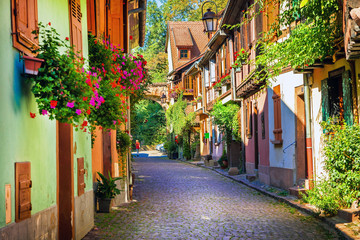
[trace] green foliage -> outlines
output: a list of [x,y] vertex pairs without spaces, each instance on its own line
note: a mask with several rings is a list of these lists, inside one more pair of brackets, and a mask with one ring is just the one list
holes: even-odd
[[132,122],[131,126],[132,128],[131,132],[134,139],[138,139],[145,145],[152,145],[162,143],[166,140],[166,125],[165,112],[163,108],[157,103],[150,100],[140,100],[135,106],[132,112]]
[[[262,38],[257,42],[257,48],[261,54],[257,56],[255,62],[250,63],[256,65],[257,70],[252,77],[260,81],[264,81],[270,79],[274,79],[281,73],[282,69],[289,66],[300,69],[311,65],[317,60],[323,61],[327,57],[332,56],[339,47],[341,34],[342,34],[341,21],[342,4],[337,0],[332,0],[324,1],[314,0],[302,1],[303,7],[300,7],[300,1],[274,0],[270,0],[266,4],[281,6],[282,10],[280,14],[272,25],[269,31],[263,34]],[[255,0],[254,4],[244,13],[244,16],[250,16],[252,17],[242,19],[240,23],[233,26],[224,26],[231,28],[239,27],[264,12],[265,6],[262,0]],[[300,20],[301,16],[301,20],[295,27],[291,27],[291,31],[289,37],[278,42],[275,42],[276,37],[282,37],[284,26],[287,27],[296,20]],[[253,14],[251,13],[255,8],[260,9]]]
[[334,214],[340,208],[349,208],[354,201],[360,200],[360,151],[359,147],[360,137],[360,126],[357,124],[350,126],[337,124],[332,124],[330,121],[321,123],[325,131],[324,140],[325,144],[324,149],[325,160],[324,161],[324,170],[326,171],[327,177],[320,180],[312,190],[308,191],[309,196],[305,199],[310,203],[316,206],[320,209],[329,214]]
[[223,161],[227,161],[227,156],[225,148],[224,147],[222,155],[217,162],[218,162],[218,163],[222,168],[226,167],[228,167],[224,165]]
[[187,159],[185,160],[189,160],[191,159],[191,155],[190,146],[188,142],[186,141],[184,141],[183,144],[183,156]]
[[196,116],[195,112],[192,112],[188,114],[184,113],[187,106],[187,102],[183,98],[182,93],[178,98],[177,102],[170,106],[166,112],[166,115],[167,125],[175,135],[179,135],[180,136],[191,131],[194,124],[194,121]]
[[83,99],[85,97],[90,98],[92,95],[92,90],[85,82],[85,77],[82,73],[83,59],[78,57],[69,43],[69,38],[61,39],[56,30],[48,25],[45,26],[39,22],[39,31],[32,32],[41,38],[39,48],[33,52],[38,53],[38,58],[45,60],[42,67],[39,70],[39,75],[31,79],[33,83],[32,90],[37,102],[40,114],[44,115],[48,115],[50,119],[55,119],[61,122],[73,124],[77,124],[85,118],[88,105]]
[[103,199],[109,198],[113,198],[118,194],[122,191],[121,190],[117,188],[117,186],[115,182],[116,181],[121,179],[120,177],[112,178],[109,172],[109,178],[107,178],[102,174],[99,172],[96,173],[100,176],[101,180],[97,179],[98,185],[97,191],[96,194],[97,197]]
[[116,132],[116,146],[118,151],[123,158],[127,152],[128,152],[131,145],[131,140],[129,134],[119,129],[117,129]]
[[164,147],[167,151],[169,153],[173,153],[177,152],[178,147],[176,143],[175,145],[175,142],[170,139],[169,140],[165,142]]
[[223,105],[221,101],[217,101],[214,105],[213,109],[210,113],[214,118],[214,122],[220,129],[222,131],[226,134],[226,140],[227,144],[230,144],[232,139],[232,135],[234,134],[234,135],[238,136],[239,122],[238,120],[237,122],[237,113],[240,109],[238,105],[233,103],[230,103],[226,105]]

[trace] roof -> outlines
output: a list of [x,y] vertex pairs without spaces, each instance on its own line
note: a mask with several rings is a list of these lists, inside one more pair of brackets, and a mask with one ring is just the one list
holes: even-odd
[[[204,31],[204,27],[202,21],[177,22],[173,22],[169,21],[168,24],[165,52],[167,52],[168,48],[169,41],[170,39],[171,54],[172,58],[171,60],[173,64],[175,70],[189,61],[197,57],[201,54],[206,51],[206,45],[208,41],[208,36]],[[178,47],[184,47],[190,50],[190,59],[182,60],[178,58]]]
[[174,36],[175,44],[178,47],[184,46],[185,47],[192,47],[194,44],[191,35],[190,29],[188,28],[174,28],[172,32]]

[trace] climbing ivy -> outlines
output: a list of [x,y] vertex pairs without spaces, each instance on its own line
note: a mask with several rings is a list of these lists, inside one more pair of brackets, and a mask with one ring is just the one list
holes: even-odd
[[237,136],[239,140],[240,139],[239,132],[239,122],[237,117],[238,115],[237,114],[239,110],[240,109],[238,105],[234,103],[230,103],[225,105],[223,105],[221,101],[218,101],[214,104],[213,109],[210,113],[211,116],[214,117],[214,122],[226,136],[226,140],[227,144],[230,144],[232,140],[232,135]]
[[[335,53],[340,50],[340,45],[342,40],[341,36],[342,5],[340,0],[304,0],[300,2],[299,0],[255,0],[254,4],[252,5],[244,12],[242,21],[238,24],[232,26],[224,25],[224,27],[233,28],[240,27],[259,15],[264,12],[264,18],[273,13],[266,12],[266,7],[269,6],[280,9],[280,13],[270,27],[270,30],[262,34],[262,36],[258,41],[256,47],[259,53],[256,58],[251,64],[255,64],[257,69],[251,77],[260,80],[258,81],[273,79],[281,73],[283,68],[290,66],[295,69],[306,67],[315,63],[316,60],[322,61],[327,57],[332,56],[335,62]],[[283,29],[290,30],[287,37]],[[278,38],[283,40],[276,41]]]

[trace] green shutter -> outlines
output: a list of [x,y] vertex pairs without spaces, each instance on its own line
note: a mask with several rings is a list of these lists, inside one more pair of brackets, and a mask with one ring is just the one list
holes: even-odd
[[328,79],[325,79],[321,81],[321,95],[322,113],[322,120],[325,121],[328,119],[330,114],[329,115],[330,110],[329,105],[328,88]]
[[342,77],[343,81],[342,82],[343,93],[344,113],[344,119],[347,125],[353,125],[353,120],[352,101],[352,95],[351,78],[351,74],[350,70],[346,70],[348,71],[343,72]]

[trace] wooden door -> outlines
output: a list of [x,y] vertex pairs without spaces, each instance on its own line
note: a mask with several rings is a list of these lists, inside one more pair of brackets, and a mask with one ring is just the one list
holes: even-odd
[[304,91],[304,87],[302,86],[298,86],[300,87],[295,88],[295,100],[296,104],[295,108],[296,122],[296,181],[307,178],[307,174],[306,153],[306,127],[305,114]]
[[112,174],[111,153],[111,135],[110,131],[107,131],[103,130],[103,175],[107,177],[109,176],[109,173]]
[[58,239],[74,239],[74,188],[73,184],[74,180],[73,167],[73,149],[72,145],[73,141],[72,126],[68,124],[62,123],[57,123],[57,155],[58,153],[57,162],[57,194],[58,216]]

